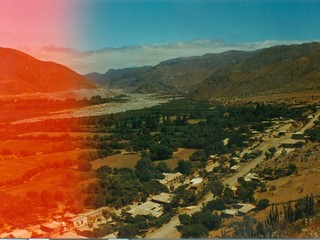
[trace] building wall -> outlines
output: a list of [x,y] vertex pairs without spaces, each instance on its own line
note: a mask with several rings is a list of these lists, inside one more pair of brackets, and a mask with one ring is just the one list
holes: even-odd
[[76,221],[73,221],[74,228],[75,227],[82,227],[87,225],[88,223],[88,219],[89,218],[85,217],[83,218],[82,218]]

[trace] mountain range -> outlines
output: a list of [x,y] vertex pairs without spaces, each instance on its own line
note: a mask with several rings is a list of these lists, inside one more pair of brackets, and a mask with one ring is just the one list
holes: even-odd
[[98,89],[98,84],[92,81],[64,66],[53,62],[47,62],[41,61],[29,55],[17,50],[8,48],[0,48],[0,96],[25,94],[46,93],[55,93],[62,92],[79,91],[83,89],[87,91]]
[[194,98],[208,99],[220,97],[263,95],[267,95],[292,92],[298,92],[311,90],[316,91],[320,91],[320,43],[310,43],[298,45],[277,46],[259,51],[253,56],[233,66],[224,67],[220,69],[196,86],[190,93]]
[[143,93],[152,92],[164,93],[177,92],[187,92],[193,87],[213,74],[214,72],[222,67],[231,66],[253,55],[253,52],[235,51],[229,51],[219,54],[214,54],[210,53],[202,56],[177,58],[164,61],[153,67],[149,66],[123,69],[116,70],[112,69],[103,74],[95,73],[86,74],[86,77],[95,81],[108,88],[121,88],[128,92],[139,92]]
[[215,54],[207,54],[197,57],[178,58],[169,60],[162,62],[155,66],[114,70],[110,70],[104,74],[93,73],[85,76],[89,78],[97,81],[104,86],[111,88],[121,88],[129,92],[158,92],[162,93],[177,92],[183,92],[194,98],[201,99],[206,99],[237,96],[252,96],[262,94],[268,94],[292,92],[298,92],[308,90],[319,90],[320,84],[320,42],[314,42],[312,43],[290,45],[283,45],[252,51],[231,51]]
[[61,97],[70,97],[67,93],[72,92],[76,95],[86,97],[96,95],[111,96],[109,89],[121,89],[126,92],[143,93],[184,93],[193,98],[208,100],[216,98],[279,94],[291,92],[314,91],[320,91],[320,42],[278,46],[252,51],[229,51],[215,54],[211,53],[202,56],[177,58],[162,62],[155,66],[148,66],[115,70],[111,69],[104,74],[92,73],[83,76],[64,66],[56,63],[40,61],[27,54],[14,49],[0,48],[0,96],[23,94],[33,94],[37,93],[52,94]]

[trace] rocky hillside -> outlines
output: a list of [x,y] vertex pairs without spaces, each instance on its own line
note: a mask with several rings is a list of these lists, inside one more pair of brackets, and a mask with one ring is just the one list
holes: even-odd
[[104,74],[92,73],[85,76],[99,83],[110,88],[121,88],[127,91],[142,92],[163,92],[164,88],[169,91],[167,93],[176,91],[183,92],[187,92],[195,85],[209,77],[217,70],[223,67],[234,65],[246,59],[254,54],[254,52],[233,51],[230,51],[218,54],[208,54],[197,57],[192,57],[178,58],[165,61],[153,67],[132,68],[116,70],[110,70]]
[[71,91],[83,89],[90,90],[97,90],[98,85],[64,66],[53,62],[46,62],[38,60],[22,52],[13,49],[5,48],[0,48],[0,96],[8,95],[40,93],[51,93]]
[[320,90],[320,42],[297,45],[279,46],[264,49],[257,52],[252,56],[234,65],[221,68],[216,71],[209,77],[198,85],[190,92],[192,97],[199,99],[206,99],[206,100],[223,97],[241,96],[268,95],[277,93],[298,92],[310,90]]

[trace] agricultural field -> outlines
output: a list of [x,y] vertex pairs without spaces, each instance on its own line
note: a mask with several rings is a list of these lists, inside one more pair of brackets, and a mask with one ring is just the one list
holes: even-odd
[[[175,169],[178,165],[179,160],[182,160],[189,161],[190,157],[196,150],[197,149],[191,149],[179,148],[178,150],[174,152],[172,158],[165,160],[164,161],[171,170]],[[155,161],[155,163],[159,163],[161,161]]]

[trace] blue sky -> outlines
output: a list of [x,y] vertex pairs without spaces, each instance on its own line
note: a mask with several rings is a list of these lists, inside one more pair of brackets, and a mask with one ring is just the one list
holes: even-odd
[[320,41],[320,0],[240,0],[236,1],[224,0],[88,0],[0,0],[0,46],[16,48],[28,53],[39,59],[53,61],[64,64],[80,73],[97,72],[104,72],[111,68],[115,69],[148,65],[154,65],[165,60],[178,57],[197,56],[207,53],[217,53],[229,50],[240,50],[249,51],[281,44],[296,44],[313,41]]
[[231,43],[252,42],[268,40],[313,40],[319,38],[320,20],[320,1],[257,1],[242,1],[186,0],[148,1],[100,0],[84,1],[81,17],[82,39],[79,47],[85,49],[98,49],[106,47],[116,47],[162,43],[171,43],[179,41],[189,41],[200,38],[215,40],[220,39]]

